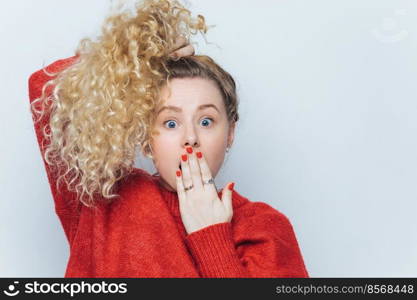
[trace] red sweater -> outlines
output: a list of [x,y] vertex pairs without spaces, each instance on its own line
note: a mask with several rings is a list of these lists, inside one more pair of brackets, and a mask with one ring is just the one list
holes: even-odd
[[[181,219],[177,194],[167,190],[160,184],[158,178],[140,169],[134,168],[132,173],[121,181],[118,193],[122,196],[111,204],[100,203],[93,209],[85,206],[76,201],[76,195],[66,189],[56,190],[56,176],[44,161],[55,205],[55,210],[60,220],[70,246],[70,254],[65,277],[224,277],[308,277],[308,276],[292,225],[286,216],[269,205],[261,202],[251,202],[234,190],[232,195],[234,212],[232,221],[209,226],[187,235]],[[40,70],[29,76],[29,97],[31,102],[40,96],[44,84],[50,77]],[[73,62],[76,57],[72,57],[63,60],[59,60],[48,66],[45,70],[52,72],[60,71]],[[44,142],[40,130],[45,124],[46,117],[41,123],[36,123],[35,128],[42,155]]]

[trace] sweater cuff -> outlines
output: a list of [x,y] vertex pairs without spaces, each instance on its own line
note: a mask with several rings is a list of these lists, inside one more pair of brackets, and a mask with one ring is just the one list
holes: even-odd
[[230,222],[225,222],[212,225],[191,233],[185,237],[186,244],[195,260],[202,277],[224,278],[225,277],[249,277],[246,270],[240,261],[234,243],[232,232],[232,227]]

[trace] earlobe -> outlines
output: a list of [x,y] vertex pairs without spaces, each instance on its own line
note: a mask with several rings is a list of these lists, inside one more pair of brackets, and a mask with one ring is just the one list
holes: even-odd
[[144,150],[143,152],[142,150],[142,155],[145,157],[152,159],[153,157],[151,152],[149,151]]
[[234,140],[235,128],[236,122],[232,122],[234,123],[230,126],[228,136],[228,144],[227,142],[229,149],[232,145]]
[[150,143],[148,143],[142,150],[143,157],[144,156],[148,158],[153,159],[153,151],[152,147]]

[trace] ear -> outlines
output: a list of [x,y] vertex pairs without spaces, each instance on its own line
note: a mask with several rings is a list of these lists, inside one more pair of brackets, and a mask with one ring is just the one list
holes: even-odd
[[233,143],[235,134],[235,130],[236,122],[234,122],[229,126],[228,139],[228,146],[231,147]]
[[145,147],[141,149],[142,154],[143,156],[148,158],[152,158],[152,153],[149,147],[150,146],[145,146]]

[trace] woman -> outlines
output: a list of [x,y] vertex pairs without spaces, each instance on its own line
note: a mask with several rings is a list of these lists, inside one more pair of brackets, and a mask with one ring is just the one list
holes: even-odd
[[[194,48],[187,43],[189,35],[207,30],[203,17],[191,18],[190,12],[175,1],[157,1],[149,0],[138,5],[134,16],[127,12],[109,17],[97,42],[83,40],[74,57],[58,61],[35,73],[29,79],[30,97],[38,140],[45,164],[57,212],[70,245],[70,256],[65,277],[309,277],[290,221],[281,213],[265,203],[250,201],[235,191],[233,182],[228,183],[221,191],[217,191],[213,180],[221,167],[226,153],[233,143],[235,127],[238,117],[238,104],[234,79],[208,56],[194,56]],[[151,175],[145,171],[133,167],[137,146],[145,156],[152,158],[158,173]]]

